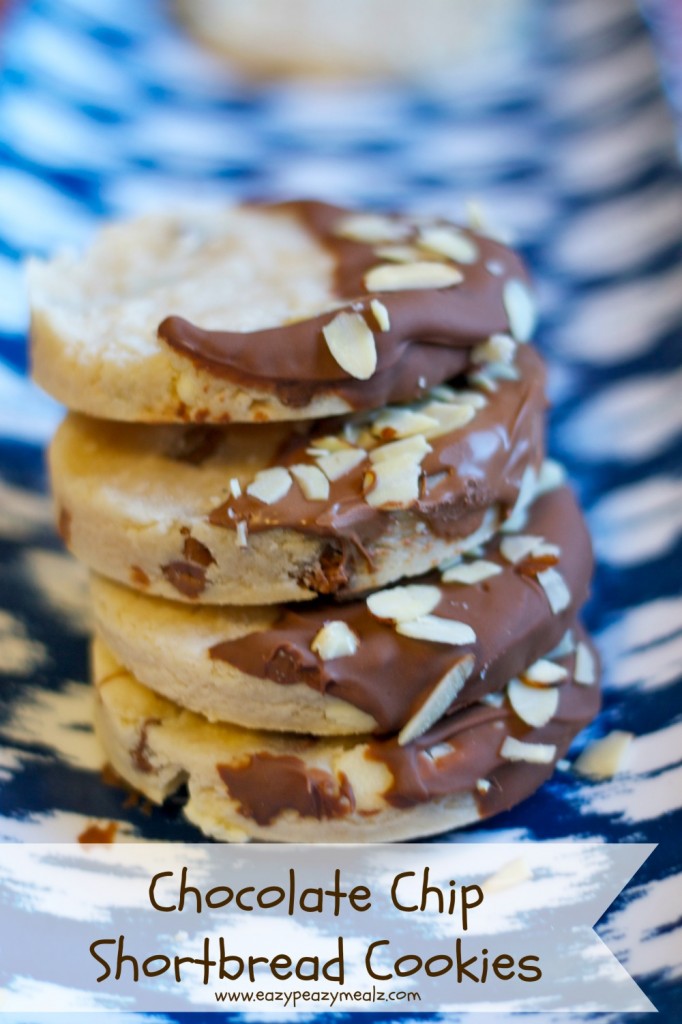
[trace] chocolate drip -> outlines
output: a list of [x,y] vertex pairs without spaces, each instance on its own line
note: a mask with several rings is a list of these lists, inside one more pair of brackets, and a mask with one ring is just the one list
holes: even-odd
[[[225,377],[243,385],[272,390],[283,403],[293,407],[306,405],[314,398],[329,393],[340,395],[355,409],[378,407],[389,401],[406,401],[420,394],[420,390],[458,374],[469,366],[469,350],[492,334],[510,330],[503,299],[504,283],[510,279],[528,280],[519,256],[496,241],[469,231],[479,250],[477,262],[460,267],[465,278],[460,284],[444,288],[368,293],[363,280],[366,271],[382,262],[374,246],[342,238],[334,232],[349,211],[319,202],[304,201],[272,205],[272,214],[294,214],[335,259],[335,290],[340,302],[315,317],[254,332],[205,330],[180,317],[171,315],[158,326],[159,338],[212,374]],[[389,311],[390,329],[384,332],[376,330],[377,370],[368,381],[358,381],[341,369],[329,351],[321,331],[342,308],[362,313],[373,331],[376,327],[369,303],[377,297]],[[501,275],[492,275],[485,266],[491,259],[504,269]],[[409,244],[418,232],[411,227],[405,241]]]
[[[466,426],[430,440],[432,450],[421,461],[427,484],[411,511],[425,523],[434,535],[450,539],[469,535],[481,525],[485,510],[496,503],[507,509],[514,505],[526,466],[538,468],[543,457],[544,368],[539,356],[529,347],[521,347],[517,358],[520,380],[501,383],[499,390]],[[230,498],[211,512],[208,517],[211,524],[234,530],[238,521],[247,520],[249,533],[281,527],[334,539],[334,549],[344,557],[335,559],[333,577],[322,571],[318,593],[342,593],[346,578],[346,564],[352,557],[371,558],[371,543],[385,533],[391,520],[401,516],[401,511],[376,509],[369,505],[363,495],[363,479],[370,466],[369,458],[331,484],[327,501],[308,501],[295,481],[283,499],[269,506],[244,493],[238,498]],[[307,453],[312,434],[295,432],[274,461],[278,465],[315,464],[314,458]],[[317,567],[310,567],[310,581],[315,584]]]
[[[370,742],[364,756],[385,765],[392,775],[392,784],[382,796],[389,805],[403,810],[439,798],[473,793],[483,818],[515,805],[535,790],[552,774],[556,761],[565,754],[578,731],[596,715],[600,702],[599,687],[576,684],[572,677],[574,655],[559,659],[571,673],[560,689],[559,707],[551,721],[541,728],[531,728],[518,718],[506,700],[499,708],[479,703],[442,721],[415,742],[401,748],[395,738]],[[347,778],[341,773],[338,779],[328,771],[308,766],[301,758],[263,753],[250,754],[241,764],[216,766],[230,796],[238,802],[241,814],[267,826],[285,811],[296,811],[301,817],[322,820],[344,817],[354,812],[355,800]],[[506,761],[500,754],[505,738],[510,736],[528,743],[554,744],[556,750],[549,764]],[[485,792],[478,788],[482,779],[491,785]],[[588,642],[581,630],[581,642]]]
[[290,755],[276,755],[263,752],[251,755],[242,766],[218,765],[217,770],[232,798],[238,802],[240,813],[254,820],[260,825],[268,825],[284,811],[295,811],[302,817],[312,817],[318,820],[345,817],[355,809],[355,799],[347,778],[342,772],[338,780],[330,773],[322,769],[308,767],[300,758]]
[[[461,648],[404,637],[371,615],[363,599],[342,605],[316,601],[315,606],[291,605],[284,610],[280,618],[271,628],[213,646],[210,657],[228,662],[245,673],[283,685],[301,683],[364,710],[376,720],[376,732],[381,734],[399,730],[463,653],[471,651],[475,658],[475,671],[450,708],[452,712],[481,699],[484,694],[495,691],[558,643],[587,596],[592,564],[590,541],[584,522],[571,491],[564,487],[539,498],[533,505],[524,532],[541,536],[562,550],[556,566],[570,588],[571,604],[562,614],[553,614],[542,587],[523,565],[513,566],[499,554],[500,537],[490,540],[482,557],[501,566],[502,572],[476,585],[442,584],[436,572],[418,580],[440,587],[442,596],[434,615],[471,624],[477,636],[475,644]],[[309,647],[318,630],[329,620],[343,620],[361,640],[356,654],[323,662]]]

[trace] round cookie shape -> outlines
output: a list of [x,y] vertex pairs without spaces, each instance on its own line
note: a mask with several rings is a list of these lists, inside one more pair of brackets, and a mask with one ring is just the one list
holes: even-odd
[[74,411],[123,421],[219,423],[320,418],[412,399],[472,365],[472,352],[493,335],[510,332],[521,342],[529,339],[533,326],[533,310],[525,270],[516,254],[488,236],[439,221],[354,213],[319,202],[304,201],[143,218],[104,229],[84,257],[64,253],[45,263],[34,260],[29,269],[33,376],[42,387]]
[[[497,691],[564,638],[587,596],[592,564],[589,537],[572,493],[565,486],[536,499],[521,532],[498,535],[474,556],[462,559],[444,571],[381,593],[391,600],[400,622],[376,617],[377,596],[337,605],[327,602],[292,607],[194,608],[141,595],[101,577],[92,577],[91,588],[96,629],[112,653],[137,679],[161,695],[213,721],[224,721],[250,728],[324,735],[418,733],[446,712],[451,714]],[[547,570],[566,587],[566,598],[555,610],[541,581]],[[427,631],[419,635],[420,607],[408,604],[425,598],[433,607],[427,614]],[[459,639],[446,633],[457,623],[472,631]],[[534,546],[512,562],[524,539],[531,538]],[[429,639],[428,628],[446,629],[440,640]]]
[[251,605],[310,599],[322,593],[345,597],[429,570],[477,538],[486,539],[517,501],[524,500],[543,459],[544,371],[539,357],[529,346],[522,346],[510,379],[495,381],[495,392],[439,387],[421,402],[379,410],[340,424],[195,427],[117,424],[70,414],[59,429],[50,449],[50,470],[62,534],[73,553],[97,572],[158,596],[201,603]]
[[[476,704],[447,718],[410,745],[400,747],[395,739],[317,739],[252,731],[210,722],[149,691],[114,660],[101,641],[95,644],[96,727],[112,767],[128,783],[159,804],[186,782],[189,793],[184,815],[208,835],[227,841],[254,839],[290,842],[343,842],[394,841],[435,834],[481,820],[521,802],[545,782],[579,730],[596,714],[599,706],[599,687],[574,681],[575,655],[557,659],[565,674],[554,714],[542,726],[530,726],[515,713],[508,697],[501,695],[498,702]],[[594,656],[581,633],[581,645]]]

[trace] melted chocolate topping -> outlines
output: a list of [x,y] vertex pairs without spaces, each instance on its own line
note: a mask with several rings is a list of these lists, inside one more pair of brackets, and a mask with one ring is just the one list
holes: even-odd
[[[215,659],[224,660],[249,675],[286,685],[299,682],[369,712],[376,722],[376,733],[399,731],[439,681],[466,652],[474,653],[475,670],[450,708],[450,713],[481,699],[485,694],[495,691],[558,643],[587,596],[592,567],[591,546],[584,522],[571,491],[564,487],[540,497],[532,506],[524,533],[541,536],[562,550],[555,568],[563,575],[571,594],[571,605],[561,614],[553,614],[544,591],[525,564],[512,565],[501,556],[499,535],[487,544],[482,557],[501,566],[503,571],[476,585],[442,584],[438,573],[431,573],[418,581],[440,587],[442,598],[433,614],[472,625],[477,642],[462,648],[405,637],[371,615],[364,600],[338,605],[327,602],[287,606],[273,627],[213,646],[209,654]],[[330,620],[343,620],[359,638],[359,647],[355,655],[324,661],[311,651],[311,642],[323,625]]]
[[[505,282],[512,279],[527,281],[526,272],[518,256],[500,243],[469,230],[463,231],[475,244],[480,252],[475,263],[458,266],[464,278],[460,284],[440,288],[368,293],[363,276],[371,268],[385,262],[373,245],[343,238],[335,232],[351,211],[319,202],[305,201],[271,205],[272,214],[294,214],[335,259],[335,289],[339,301],[333,308],[312,318],[253,332],[205,330],[178,316],[168,316],[158,327],[159,338],[209,372],[244,385],[273,391],[282,403],[296,408],[308,404],[313,398],[332,393],[341,396],[355,409],[375,408],[389,401],[408,401],[425,389],[467,369],[470,349],[494,333],[509,331],[509,319],[502,300]],[[343,309],[362,313],[374,333],[378,356],[377,369],[369,380],[356,380],[337,364],[326,344],[321,330]],[[390,329],[379,332],[369,304],[376,297],[388,309]],[[419,232],[405,219],[394,218],[407,227],[404,243],[410,244]],[[492,260],[503,268],[500,275],[491,274],[486,265]]]
[[[516,715],[506,699],[499,708],[479,703],[437,723],[430,731],[408,746],[400,747],[396,738],[370,742],[365,757],[386,764],[394,780],[383,796],[387,803],[401,810],[439,798],[461,794],[474,794],[483,818],[513,806],[535,791],[552,773],[557,760],[563,757],[576,733],[597,714],[600,698],[598,685],[584,686],[573,681],[574,654],[558,660],[569,670],[569,678],[561,685],[558,710],[550,722],[539,728],[529,727]],[[337,778],[328,771],[308,766],[300,757],[265,753],[250,755],[242,764],[218,765],[218,771],[231,796],[239,803],[241,813],[266,826],[286,811],[296,811],[300,816],[322,820],[346,817],[354,811],[353,791],[344,775]],[[508,735],[528,743],[554,744],[557,750],[549,764],[506,761],[499,752]],[[478,788],[481,779],[490,784],[488,790]],[[580,639],[587,642],[581,630]]]
[[[410,510],[420,518],[434,535],[450,539],[467,536],[480,527],[486,508],[499,503],[506,510],[514,505],[526,466],[539,467],[544,454],[543,413],[546,403],[544,393],[544,368],[539,356],[529,347],[521,346],[517,358],[520,380],[504,382],[466,426],[429,440],[432,450],[421,460],[426,483],[419,498]],[[231,497],[208,515],[211,524],[235,530],[238,521],[246,520],[250,532],[282,527],[330,538],[335,546],[326,559],[333,569],[333,580],[322,566],[313,565],[301,581],[321,593],[342,593],[347,576],[345,564],[357,557],[371,558],[371,542],[385,533],[389,521],[401,512],[373,508],[363,497],[363,480],[371,465],[368,457],[352,470],[330,484],[329,498],[324,501],[308,501],[295,480],[284,498],[269,506],[244,492],[239,498]],[[312,434],[294,431],[275,463],[284,467],[302,463],[315,465],[315,458],[307,453]]]

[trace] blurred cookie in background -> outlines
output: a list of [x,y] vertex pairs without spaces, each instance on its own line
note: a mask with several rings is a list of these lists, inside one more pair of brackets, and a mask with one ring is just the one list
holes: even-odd
[[249,75],[268,77],[291,76],[343,78],[350,77],[416,77],[455,69],[460,63],[492,53],[507,37],[513,26],[521,24],[526,0],[343,0],[243,0],[175,0],[180,19],[204,44],[222,53]]

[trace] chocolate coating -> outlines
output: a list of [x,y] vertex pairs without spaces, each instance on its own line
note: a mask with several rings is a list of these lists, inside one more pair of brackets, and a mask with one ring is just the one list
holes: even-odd
[[[483,819],[513,806],[534,792],[552,773],[557,760],[564,756],[577,732],[593,718],[600,706],[599,686],[578,684],[573,681],[574,654],[557,660],[567,668],[570,677],[561,685],[558,709],[551,721],[541,728],[529,727],[516,715],[506,699],[499,708],[478,703],[443,720],[416,741],[402,748],[395,739],[371,741],[365,752],[366,758],[384,763],[392,775],[392,784],[382,795],[387,804],[401,810],[442,798],[462,794],[474,794]],[[343,773],[337,778],[331,772],[308,766],[299,756],[272,755],[266,752],[248,756],[241,764],[217,765],[217,770],[231,797],[237,801],[242,814],[266,826],[287,810],[305,817],[326,820],[352,815],[355,805],[352,789]],[[510,736],[528,743],[553,744],[556,748],[552,761],[546,764],[504,760],[500,752],[505,739]],[[484,779],[490,786],[487,792],[480,791],[477,784]],[[587,642],[584,632],[578,631],[582,642]]]
[[[500,536],[487,543],[483,557],[501,566],[504,571],[476,585],[442,584],[438,573],[431,573],[418,581],[440,587],[442,598],[433,614],[472,625],[477,637],[475,644],[459,647],[404,637],[370,613],[364,599],[341,605],[318,602],[313,606],[288,606],[271,628],[213,646],[210,656],[230,663],[245,673],[283,685],[301,683],[367,711],[376,720],[376,733],[389,733],[400,729],[464,652],[474,653],[475,670],[449,709],[451,713],[482,698],[486,693],[494,692],[558,643],[587,596],[592,567],[590,540],[580,511],[570,489],[562,488],[544,495],[533,504],[524,533],[541,536],[562,550],[555,568],[563,575],[571,594],[571,604],[562,614],[553,614],[543,590],[526,563],[513,566],[500,555]],[[361,640],[355,655],[323,661],[309,647],[322,625],[331,620],[343,620]]]
[[[354,409],[375,408],[389,401],[408,401],[428,387],[462,372],[470,364],[469,350],[492,334],[509,331],[509,321],[503,300],[504,283],[511,279],[527,282],[527,274],[518,256],[500,243],[469,230],[463,231],[478,246],[479,256],[475,263],[459,266],[465,279],[459,284],[443,288],[368,293],[363,280],[366,271],[384,261],[373,245],[342,238],[334,232],[350,211],[313,200],[271,205],[271,213],[293,213],[316,239],[331,253],[335,261],[335,290],[339,300],[330,310],[312,318],[253,332],[205,330],[174,314],[159,324],[158,337],[176,351],[190,358],[204,370],[243,385],[272,391],[284,405],[303,407],[316,397],[332,393],[344,398]],[[356,380],[338,365],[326,345],[321,330],[343,309],[360,312],[375,333],[378,360],[376,371],[369,380]],[[390,330],[378,331],[369,305],[377,297],[388,310]],[[491,274],[485,264],[492,260],[503,268],[500,275]],[[411,227],[404,241],[409,244],[418,231]],[[395,218],[407,226],[408,220]]]
[[[450,539],[470,535],[480,526],[486,509],[498,503],[505,510],[514,506],[526,467],[539,468],[544,455],[543,414],[546,402],[544,392],[545,375],[542,361],[533,349],[521,346],[517,359],[519,380],[504,382],[466,426],[429,440],[433,450],[421,460],[426,483],[419,498],[409,511],[418,517],[434,535]],[[322,593],[342,592],[346,578],[345,563],[357,558],[371,558],[372,542],[386,532],[390,519],[402,515],[401,511],[373,508],[363,497],[363,478],[371,466],[368,456],[354,469],[330,484],[329,498],[324,501],[309,501],[295,481],[282,499],[269,506],[244,492],[239,498],[231,497],[208,515],[213,525],[235,530],[237,521],[246,520],[249,532],[282,527],[326,537],[333,543],[327,559],[333,568],[334,580],[325,582],[323,568],[313,567],[310,583],[315,584],[315,573],[322,573],[315,589]],[[307,453],[312,433],[295,431],[276,461],[276,465],[315,464],[315,459]]]

